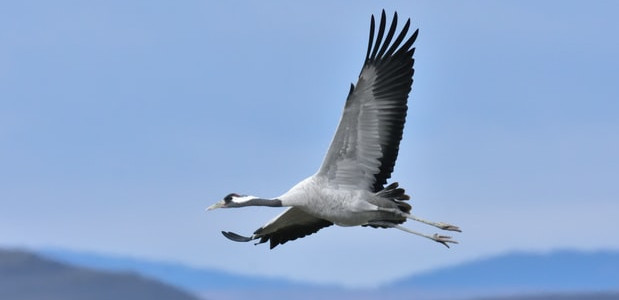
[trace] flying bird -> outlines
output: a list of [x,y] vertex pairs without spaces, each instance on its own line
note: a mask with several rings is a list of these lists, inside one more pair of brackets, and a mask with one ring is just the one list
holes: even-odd
[[424,220],[411,214],[411,207],[406,201],[411,198],[395,182],[385,186],[392,173],[397,157],[407,112],[407,99],[413,83],[414,43],[418,35],[418,28],[409,36],[410,18],[396,37],[397,13],[393,16],[391,24],[386,32],[386,15],[383,9],[377,33],[375,29],[375,18],[371,17],[368,47],[363,66],[356,85],[351,84],[341,119],[322,165],[315,174],[301,181],[281,196],[269,199],[231,193],[222,200],[210,206],[206,210],[252,206],[285,207],[289,208],[247,237],[231,232],[222,231],[223,235],[232,241],[243,242],[258,240],[257,244],[270,242],[270,248],[314,233],[321,229],[335,224],[341,226],[367,226],[375,228],[395,228],[433,240],[449,247],[449,243],[458,243],[450,237],[437,234],[429,235],[401,226],[408,219],[427,224],[443,230],[462,232],[458,227],[447,223]]

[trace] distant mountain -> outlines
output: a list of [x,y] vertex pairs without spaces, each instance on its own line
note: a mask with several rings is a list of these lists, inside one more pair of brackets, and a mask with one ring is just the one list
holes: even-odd
[[55,249],[47,249],[38,251],[42,255],[60,261],[72,264],[96,269],[112,271],[123,271],[136,272],[171,284],[187,290],[198,292],[217,290],[258,290],[312,289],[319,287],[308,283],[297,282],[280,278],[269,278],[231,273],[212,269],[191,267],[179,264],[163,262],[158,262],[141,259],[80,252]]
[[565,292],[574,292],[619,291],[619,252],[602,251],[596,252],[558,251],[545,254],[525,253],[515,253],[474,261],[459,265],[407,277],[390,284],[387,288],[435,290],[449,290],[461,292],[512,293]]
[[497,297],[481,298],[476,300],[619,300],[619,293],[578,293],[574,294],[553,294],[537,295],[519,296],[501,297]]
[[28,252],[13,250],[0,250],[0,299],[40,300],[71,299],[89,300],[122,299],[183,300],[196,300],[197,298],[178,289],[134,273],[118,273],[104,272],[71,266],[53,261]]
[[[265,278],[235,274],[209,269],[192,268],[183,265],[60,250],[45,250],[39,252],[48,257],[73,264],[111,271],[131,271],[166,282],[201,295],[216,299],[287,299],[291,298],[300,299],[332,298],[345,299],[430,299],[471,299],[483,297],[487,300],[493,299],[512,300],[540,300],[544,299],[561,300],[592,299],[619,300],[619,252],[605,251],[595,252],[559,251],[546,254],[526,253],[513,253],[480,260],[407,277],[377,289],[369,290],[351,290],[330,286],[320,286],[273,278]],[[504,298],[511,295],[518,295],[513,298]]]

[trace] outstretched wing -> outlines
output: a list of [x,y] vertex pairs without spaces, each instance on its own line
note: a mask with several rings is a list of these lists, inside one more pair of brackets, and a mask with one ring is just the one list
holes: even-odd
[[241,242],[247,242],[253,240],[259,239],[259,243],[264,243],[270,240],[270,248],[272,249],[278,245],[286,243],[288,241],[303,237],[312,234],[325,227],[333,225],[333,222],[318,218],[306,213],[299,208],[293,207],[288,209],[265,225],[256,230],[251,237],[245,237],[232,232],[222,232],[222,234],[231,240]]
[[383,9],[377,36],[374,44],[375,21],[372,15],[367,55],[356,86],[352,85],[345,106],[343,114],[329,149],[321,167],[316,175],[326,177],[330,185],[336,188],[364,189],[376,192],[382,189],[393,170],[398,153],[407,111],[407,101],[413,80],[414,49],[412,46],[418,34],[418,30],[405,40],[410,24],[410,18],[392,43],[397,25],[397,13],[395,13],[390,27],[385,37],[386,17]]

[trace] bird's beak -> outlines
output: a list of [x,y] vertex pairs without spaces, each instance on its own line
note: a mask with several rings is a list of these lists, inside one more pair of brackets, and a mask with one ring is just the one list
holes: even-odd
[[223,201],[220,201],[210,206],[205,210],[208,211],[223,207],[225,206],[225,201],[221,200]]

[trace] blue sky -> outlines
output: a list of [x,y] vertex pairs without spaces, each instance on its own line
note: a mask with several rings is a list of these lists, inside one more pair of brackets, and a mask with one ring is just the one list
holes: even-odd
[[[610,1],[474,1],[470,2],[400,1],[311,2],[99,1],[8,1],[0,4],[0,244],[5,246],[58,247],[172,261],[239,272],[353,286],[373,286],[404,275],[508,251],[548,251],[560,248],[619,249],[615,229],[619,227],[619,84],[618,3]],[[350,83],[356,81],[365,54],[370,16],[384,9],[412,19],[420,34],[417,44],[415,81],[398,162],[393,176],[412,196],[413,209],[421,217],[452,222],[465,230],[455,237],[462,243],[450,249],[400,231],[332,227],[269,252],[268,247],[227,241],[219,232],[224,229],[248,234],[277,214],[280,209],[252,208],[204,212],[204,208],[232,192],[274,197],[317,170],[336,127]],[[432,234],[435,229],[412,223],[406,226]]]

